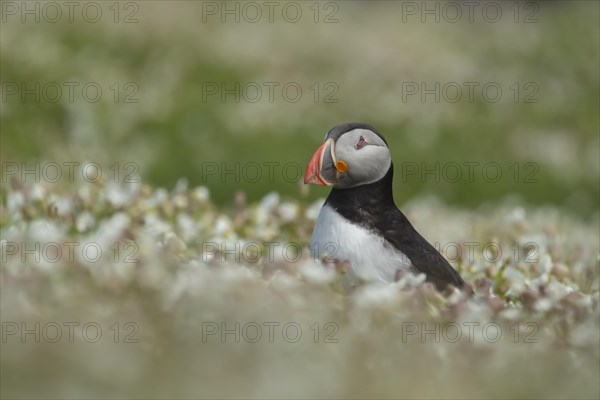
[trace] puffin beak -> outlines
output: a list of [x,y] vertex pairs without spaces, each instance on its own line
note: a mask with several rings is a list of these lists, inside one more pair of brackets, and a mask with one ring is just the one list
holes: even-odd
[[314,184],[324,186],[331,186],[336,184],[338,179],[335,167],[335,145],[334,141],[331,137],[321,145],[315,152],[311,158],[307,167],[304,178],[304,184]]

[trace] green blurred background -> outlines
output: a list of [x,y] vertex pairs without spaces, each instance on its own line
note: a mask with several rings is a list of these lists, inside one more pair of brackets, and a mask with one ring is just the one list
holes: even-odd
[[[419,195],[434,194],[453,204],[470,207],[516,194],[531,205],[553,204],[588,216],[596,212],[599,200],[599,41],[599,2],[507,3],[501,9],[502,17],[492,23],[494,11],[476,7],[471,22],[465,7],[455,23],[455,11],[441,2],[296,2],[284,11],[287,3],[277,3],[270,22],[267,5],[256,3],[262,14],[257,20],[256,9],[234,2],[227,5],[234,13],[221,15],[223,3],[182,1],[98,3],[103,16],[93,23],[94,9],[76,8],[71,21],[63,4],[62,17],[55,23],[55,11],[38,2],[40,21],[13,9],[15,2],[2,2],[1,54],[2,106],[0,113],[2,137],[1,156],[3,162],[93,161],[107,167],[119,161],[122,174],[124,163],[134,162],[144,182],[172,188],[180,177],[186,177],[191,185],[207,185],[217,204],[230,204],[236,191],[243,190],[252,201],[273,190],[290,197],[322,198],[328,191],[320,188],[301,189],[299,173],[330,128],[345,121],[365,121],[375,126],[387,137],[397,169],[395,191],[400,203]],[[495,183],[478,167],[470,180],[464,163],[497,163],[503,176]],[[439,102],[432,95],[408,94],[415,84],[433,88],[439,83]],[[503,91],[497,103],[482,95],[482,86],[491,83]],[[98,102],[87,101],[82,89],[87,84],[103,89]],[[442,170],[450,161],[462,166],[462,178],[454,179],[456,170]],[[423,168],[431,169],[439,162],[439,183],[432,174],[422,176]],[[28,90],[39,85],[38,96],[23,94],[23,83]],[[470,100],[465,82],[475,82],[474,97]],[[221,176],[222,168],[234,170],[239,162],[239,173]],[[423,7],[439,10],[438,14],[419,14]],[[222,87],[235,90],[237,83],[239,95],[222,93]],[[462,98],[454,102],[456,85],[462,88]],[[72,100],[65,82],[75,85]],[[265,163],[274,163],[273,180]],[[303,92],[293,103],[296,86]],[[292,22],[298,8],[302,14],[297,22]],[[273,98],[269,98],[268,85],[274,85]],[[406,175],[406,165],[418,171]],[[63,87],[56,101],[55,86]],[[256,163],[260,166],[261,176],[256,179]],[[216,164],[217,174],[207,174]]]

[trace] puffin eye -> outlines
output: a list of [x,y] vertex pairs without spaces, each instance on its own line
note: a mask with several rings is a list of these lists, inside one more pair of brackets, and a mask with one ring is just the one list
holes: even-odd
[[357,150],[367,145],[367,143],[363,137],[364,136],[360,136],[359,140],[355,146],[354,146]]

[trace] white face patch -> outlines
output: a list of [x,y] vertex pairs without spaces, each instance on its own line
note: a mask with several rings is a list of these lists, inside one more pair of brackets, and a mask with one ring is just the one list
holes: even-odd
[[361,128],[344,133],[336,142],[335,150],[337,160],[343,160],[348,166],[348,171],[340,175],[339,183],[334,186],[338,188],[348,188],[375,182],[383,178],[389,169],[391,164],[391,157],[389,149],[383,140],[375,133],[367,129],[359,129]]
[[324,205],[319,214],[313,233],[311,244],[311,256],[318,258],[327,257],[341,261],[350,261],[351,269],[346,277],[346,285],[350,285],[358,280],[385,283],[394,282],[397,270],[411,270],[412,264],[408,257],[401,252],[379,235],[347,220],[328,205]]

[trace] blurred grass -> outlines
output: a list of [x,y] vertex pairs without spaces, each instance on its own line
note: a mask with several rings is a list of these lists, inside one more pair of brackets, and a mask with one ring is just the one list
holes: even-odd
[[[235,163],[262,162],[297,163],[303,167],[329,128],[344,121],[365,121],[375,125],[388,139],[397,168],[404,162],[433,163],[498,162],[504,175],[496,184],[480,179],[438,183],[415,175],[403,182],[396,178],[396,193],[401,203],[421,194],[435,193],[449,203],[470,207],[517,192],[526,203],[564,206],[586,216],[596,211],[600,198],[599,134],[599,7],[597,2],[539,2],[538,23],[515,23],[508,17],[495,24],[477,19],[475,23],[420,23],[417,17],[402,23],[401,3],[381,2],[367,6],[364,2],[339,3],[338,24],[315,24],[308,16],[295,25],[284,21],[249,23],[202,22],[200,2],[139,2],[138,24],[116,24],[106,17],[98,23],[23,23],[12,17],[2,24],[0,69],[3,88],[5,83],[64,82],[98,82],[105,91],[99,103],[74,102],[20,101],[18,96],[8,96],[0,114],[3,161],[95,161],[108,166],[117,161],[138,163],[143,180],[171,188],[179,177],[187,177],[192,185],[206,184],[217,203],[229,203],[237,190],[244,190],[252,201],[273,190],[296,198],[299,185],[285,181],[279,172],[271,182],[264,176],[256,182],[202,177],[202,162],[224,162],[230,169]],[[401,82],[427,83],[466,82],[498,82],[505,91],[500,102],[490,104],[477,95],[475,102],[420,101],[416,95],[402,102]],[[216,95],[203,102],[202,83],[225,82],[228,87],[249,82],[298,82],[305,92],[298,103],[286,103],[279,93],[273,102],[220,101]],[[114,102],[108,88],[113,82],[133,82],[139,89],[136,103]],[[528,81],[539,86],[538,103],[513,102],[507,88],[516,82],[522,87]],[[509,169],[515,162],[522,166],[529,161],[539,165],[538,183],[514,183]],[[338,103],[313,102],[309,86],[318,81],[323,98],[327,81],[336,83]],[[326,191],[312,189],[308,199],[324,196]]]

